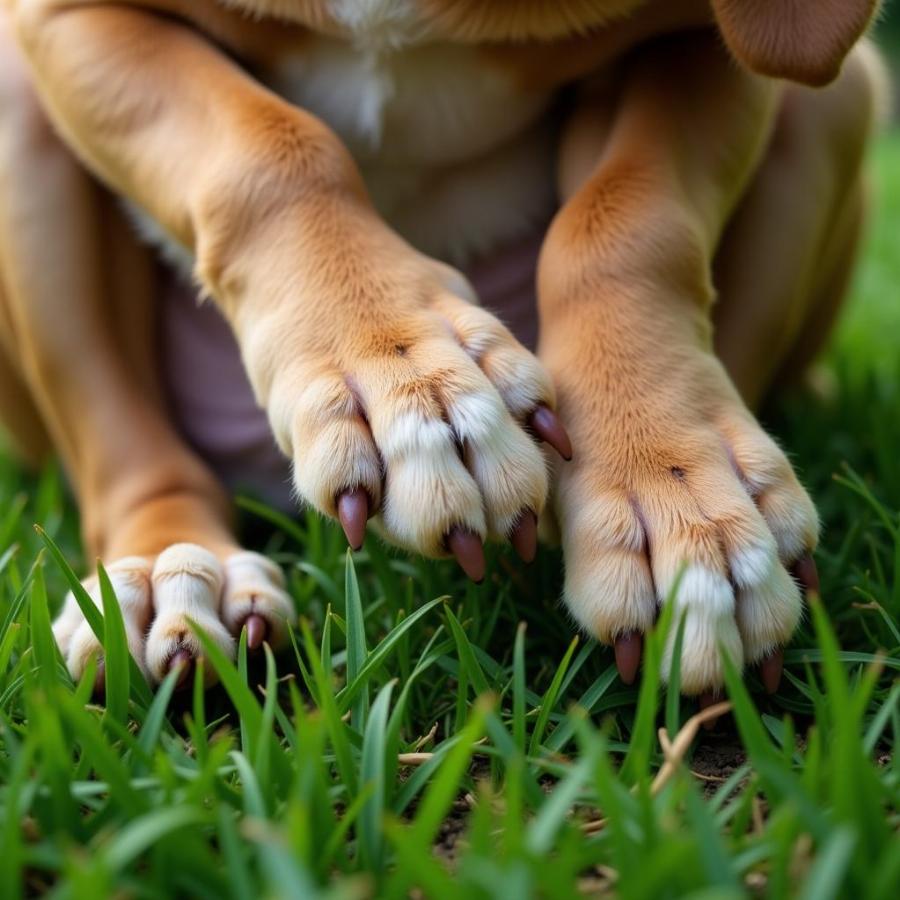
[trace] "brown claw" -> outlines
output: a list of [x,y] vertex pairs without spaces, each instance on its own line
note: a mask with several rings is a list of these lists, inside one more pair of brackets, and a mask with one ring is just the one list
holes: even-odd
[[101,699],[105,697],[105,665],[102,660],[98,662],[94,684],[94,695]]
[[510,541],[516,552],[525,563],[531,563],[535,558],[537,547],[537,517],[531,510],[525,509],[510,533]]
[[351,548],[355,551],[360,549],[363,544],[369,511],[369,501],[367,493],[362,487],[340,493],[337,503],[338,518]]
[[475,583],[480,583],[484,580],[486,567],[483,547],[481,541],[476,535],[458,528],[453,528],[446,538],[446,546],[456,559],[466,575]]
[[188,650],[182,648],[176,651],[170,659],[167,665],[169,671],[178,670],[179,674],[176,683],[176,690],[184,689],[189,683],[194,667],[194,658]]
[[627,686],[634,683],[641,660],[642,648],[642,635],[638,632],[631,631],[620,635],[614,642],[614,650],[616,666],[621,679]]
[[564,460],[571,461],[573,453],[571,442],[566,430],[557,415],[547,407],[542,405],[536,408],[528,421],[529,427],[538,439],[547,443],[555,449]]
[[[721,694],[717,692],[708,692],[701,694],[698,698],[698,703],[700,710],[702,710],[721,702],[723,698]],[[702,726],[706,731],[713,730],[718,722],[719,717],[709,719],[702,723]]]
[[772,653],[760,662],[760,676],[766,691],[770,695],[776,693],[779,687],[782,675],[783,667],[783,649],[777,647]]
[[255,650],[259,648],[267,637],[268,627],[267,621],[261,616],[255,613],[251,613],[247,617],[244,622],[247,632],[247,646],[248,650]]
[[812,593],[818,594],[820,589],[820,583],[816,564],[811,554],[807,553],[796,561],[792,569],[792,573],[795,578],[800,584],[805,595]]

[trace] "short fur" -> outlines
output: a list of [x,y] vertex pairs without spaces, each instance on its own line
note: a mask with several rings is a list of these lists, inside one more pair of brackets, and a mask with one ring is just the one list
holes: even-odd
[[[290,608],[277,569],[236,545],[221,485],[172,428],[147,337],[155,303],[151,263],[125,230],[105,190],[125,199],[153,224],[147,229],[184,260],[235,331],[251,383],[282,450],[293,459],[297,494],[328,516],[344,488],[365,487],[388,539],[428,555],[443,555],[449,527],[504,540],[524,509],[544,514],[549,474],[540,450],[520,426],[539,402],[558,408],[573,436],[575,459],[552,467],[552,505],[566,555],[566,602],[576,622],[603,641],[648,627],[682,573],[676,603],[688,613],[681,684],[688,694],[716,688],[722,681],[720,646],[738,663],[757,661],[789,639],[801,613],[801,594],[787,570],[817,543],[818,516],[785,457],[747,410],[789,365],[802,366],[822,339],[844,290],[862,217],[861,160],[875,106],[871,51],[851,51],[876,9],[873,0],[502,0],[6,0],[6,15],[28,66],[14,54],[8,29],[0,87],[0,250],[4,384],[0,409],[22,451],[34,455],[50,440],[62,456],[80,498],[87,546],[111,565],[134,654],[156,679],[179,647],[197,653],[186,617],[198,619],[226,652],[249,609],[266,618],[275,639]],[[539,227],[552,216],[538,268],[540,363],[474,297],[455,265]],[[71,599],[55,628],[75,677],[97,646]],[[784,85],[767,76],[785,77],[823,90]]]

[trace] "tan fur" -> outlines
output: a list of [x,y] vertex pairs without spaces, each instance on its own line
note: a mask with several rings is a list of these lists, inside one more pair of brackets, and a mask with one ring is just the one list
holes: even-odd
[[[548,487],[544,461],[519,424],[537,403],[558,404],[575,441],[576,461],[556,467],[555,507],[567,560],[566,600],[576,620],[603,640],[646,626],[686,565],[677,603],[688,613],[683,688],[694,693],[721,683],[720,645],[738,662],[756,660],[790,637],[800,613],[800,594],[785,568],[817,541],[817,515],[783,454],[756,424],[713,349],[712,311],[721,272],[720,328],[747,308],[743,285],[767,266],[759,259],[782,146],[796,122],[804,137],[788,160],[795,181],[813,177],[807,155],[822,141],[827,208],[813,209],[807,193],[795,259],[829,248],[846,271],[859,219],[841,221],[838,183],[856,184],[872,86],[855,63],[818,103],[735,65],[713,32],[657,39],[717,19],[731,51],[752,69],[818,83],[832,77],[873,9],[864,1],[828,11],[820,42],[801,49],[796,28],[769,53],[773,11],[748,1],[576,0],[560,4],[426,0],[397,3],[175,0],[6,0],[36,88],[65,143],[107,187],[141,207],[196,261],[195,275],[234,328],[251,381],[282,449],[294,460],[296,486],[303,499],[332,516],[339,491],[363,485],[379,507],[385,536],[413,550],[439,556],[452,525],[503,540],[523,508],[542,512]],[[0,201],[0,249],[6,298],[22,350],[6,346],[72,476],[81,501],[87,538],[134,594],[129,616],[138,634],[156,609],[144,656],[155,678],[179,642],[189,645],[184,616],[205,616],[226,651],[240,618],[228,613],[228,571],[240,572],[238,596],[261,584],[262,613],[276,631],[288,608],[276,574],[240,554],[227,523],[221,489],[167,422],[144,331],[122,309],[146,322],[154,300],[145,254],[125,239],[132,269],[107,276],[122,229],[107,199],[40,122],[31,129],[1,129],[6,190]],[[585,80],[561,138],[558,183],[564,203],[547,235],[539,269],[542,367],[492,316],[473,305],[471,289],[459,273],[413,248],[378,217],[353,157],[326,124],[266,89],[208,38],[265,78],[321,33],[381,57],[431,43],[472,43],[488,73],[506,73],[511,98]],[[794,349],[825,287],[786,258],[755,306],[762,317],[769,289],[788,295],[771,322],[790,331],[778,353],[741,362],[725,343],[720,353],[748,398],[759,396]],[[71,609],[58,627],[76,675],[95,646],[74,637],[82,626]],[[33,101],[19,74],[3,103],[14,111]],[[69,313],[61,316],[55,276],[68,278]],[[50,212],[62,203],[67,215],[50,242]],[[749,235],[736,244],[729,236],[742,222]]]

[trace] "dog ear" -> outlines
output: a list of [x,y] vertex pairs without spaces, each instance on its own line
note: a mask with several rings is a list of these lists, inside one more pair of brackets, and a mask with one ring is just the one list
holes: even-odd
[[880,0],[712,0],[712,7],[721,33],[728,47],[737,60],[752,71],[769,76],[783,78],[813,86],[822,86],[833,80],[839,72],[843,59],[865,30],[880,4]]

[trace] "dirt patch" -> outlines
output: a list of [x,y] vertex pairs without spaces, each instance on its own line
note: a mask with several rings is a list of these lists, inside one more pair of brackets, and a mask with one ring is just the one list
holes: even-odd
[[704,734],[700,740],[689,765],[693,774],[704,783],[704,792],[708,795],[712,794],[739,768],[747,761],[746,753],[736,734],[725,730]]
[[[689,763],[690,770],[703,785],[704,793],[708,796],[714,794],[727,779],[747,761],[746,753],[735,732],[725,727],[702,735]],[[469,794],[457,798],[440,828],[433,847],[434,854],[452,866],[459,855],[474,801],[473,797]],[[475,782],[489,777],[489,767],[481,761],[475,761],[470,773]],[[608,889],[610,882],[610,872],[598,872],[598,882],[587,893],[593,893],[595,889]],[[541,787],[546,791],[551,791],[556,782],[552,777],[545,776],[540,779]],[[414,803],[407,812],[408,816],[414,815]],[[738,791],[746,783],[743,779],[736,787]]]

